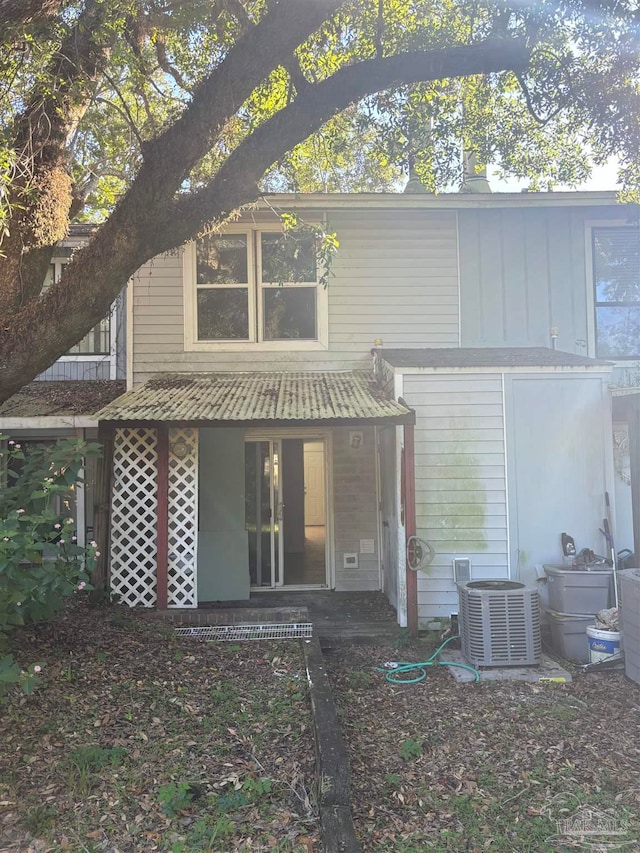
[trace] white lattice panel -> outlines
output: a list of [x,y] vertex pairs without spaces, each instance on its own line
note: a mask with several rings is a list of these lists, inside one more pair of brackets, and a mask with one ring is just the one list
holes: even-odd
[[157,434],[155,429],[139,428],[120,428],[115,430],[113,458],[113,487],[112,491],[110,561],[111,587],[121,602],[133,606],[152,606],[156,603],[157,539]]
[[168,487],[168,563],[167,567],[168,607],[197,607],[197,530],[198,482],[198,430],[190,428],[171,428],[169,432]]

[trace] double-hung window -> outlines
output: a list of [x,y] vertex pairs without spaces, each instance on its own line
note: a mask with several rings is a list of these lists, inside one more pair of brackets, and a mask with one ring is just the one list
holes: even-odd
[[326,291],[320,284],[313,240],[294,240],[277,231],[256,229],[239,229],[220,234],[205,235],[186,248],[184,270],[186,315],[185,346],[193,350],[233,349],[251,347],[266,349],[309,349],[326,348]]
[[636,226],[593,226],[591,230],[593,269],[595,321],[595,352],[598,357],[614,359],[640,359],[640,228]]
[[[110,314],[94,327],[75,345],[68,350],[66,356],[80,356],[109,355],[111,350],[111,343]],[[43,289],[45,290],[60,279],[64,268],[68,264],[71,251],[63,247],[58,249],[49,266],[44,282]]]

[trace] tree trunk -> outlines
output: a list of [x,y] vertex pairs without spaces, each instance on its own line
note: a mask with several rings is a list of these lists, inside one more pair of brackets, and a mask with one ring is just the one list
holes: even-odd
[[23,25],[50,19],[59,12],[63,5],[63,0],[0,0],[0,28],[11,28],[16,30]]

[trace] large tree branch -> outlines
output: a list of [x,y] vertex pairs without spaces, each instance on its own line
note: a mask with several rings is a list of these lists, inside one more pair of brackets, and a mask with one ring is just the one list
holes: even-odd
[[65,236],[74,199],[73,188],[68,172],[67,143],[89,105],[95,82],[106,64],[115,32],[107,27],[108,38],[96,34],[103,32],[111,14],[106,8],[108,4],[88,0],[84,11],[61,44],[30,96],[22,113],[15,121],[10,136],[17,159],[14,179],[9,189],[8,206],[11,214],[8,223],[8,235],[3,244],[4,257],[0,258],[0,315],[14,311],[22,304],[38,296],[49,260],[47,249]]
[[[310,86],[289,105],[254,131],[227,160],[209,186],[192,196],[178,200],[170,207],[141,211],[143,220],[126,225],[129,220],[116,212],[98,231],[90,245],[77,253],[61,280],[39,300],[19,311],[8,330],[0,330],[0,363],[3,367],[3,384],[0,399],[5,398],[51,363],[107,313],[110,304],[130,276],[148,259],[189,239],[207,222],[224,220],[232,211],[258,198],[257,182],[272,162],[316,130],[333,115],[368,94],[398,84],[496,72],[507,69],[520,70],[526,65],[529,53],[521,41],[494,41],[421,53],[410,53],[365,62],[343,69],[327,80]],[[26,343],[34,340],[40,342],[37,350]]]
[[374,59],[343,68],[326,80],[310,86],[289,105],[259,127],[237,147],[225,162],[209,185],[196,193],[178,198],[168,212],[166,220],[157,220],[158,252],[170,248],[159,235],[166,235],[170,241],[183,242],[202,228],[206,222],[227,216],[235,207],[251,202],[258,197],[257,183],[270,166],[283,155],[316,131],[334,115],[367,95],[399,85],[510,70],[519,71],[525,68],[531,52],[521,40],[490,39],[482,43],[423,52],[409,52],[382,59]]
[[135,208],[135,218],[139,217],[137,187],[156,188],[150,198],[146,190],[141,201],[146,205],[165,207],[192,170],[210,150],[227,121],[235,114],[256,87],[304,41],[343,4],[346,0],[278,0],[260,22],[241,35],[224,60],[195,91],[191,101],[180,118],[163,133],[146,144],[143,151],[144,160],[135,183],[116,211],[118,218],[130,207]]
[[[180,118],[163,133],[144,146],[144,161],[136,177],[109,219],[99,230],[90,247],[82,251],[67,268],[61,280],[37,300],[27,304],[15,314],[10,326],[0,329],[0,364],[3,368],[4,394],[14,391],[65,352],[83,333],[94,325],[107,313],[111,302],[137,268],[155,253],[156,217],[167,207],[191,170],[205,155],[226,123],[259,84],[340,7],[345,0],[275,0],[264,17],[237,40],[223,61],[196,90],[190,103]],[[24,343],[34,339],[39,341],[38,351]],[[92,299],[86,297],[89,287]]]
[[52,19],[67,4],[62,0],[0,0],[0,28],[7,31],[11,29],[16,30],[25,25]]

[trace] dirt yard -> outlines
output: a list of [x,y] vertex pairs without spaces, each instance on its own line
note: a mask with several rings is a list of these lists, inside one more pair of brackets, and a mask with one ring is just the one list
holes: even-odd
[[53,624],[13,634],[11,651],[22,666],[43,662],[42,684],[30,698],[15,692],[0,709],[0,851],[86,851],[94,853],[277,851],[281,853],[318,853],[318,832],[314,793],[314,748],[303,658],[298,642],[263,643],[259,642],[205,644],[175,637],[174,632],[147,614],[136,615],[124,608],[90,609],[78,602]]
[[326,657],[351,759],[353,812],[357,831],[364,851],[411,853],[427,851],[466,851],[500,853],[548,853],[567,850],[640,852],[640,689],[619,673],[579,675],[571,685],[512,682],[458,685],[444,668],[431,669],[425,682],[411,686],[392,686],[376,669],[386,660],[426,660],[433,649],[422,642],[402,651],[391,647],[342,647]]

